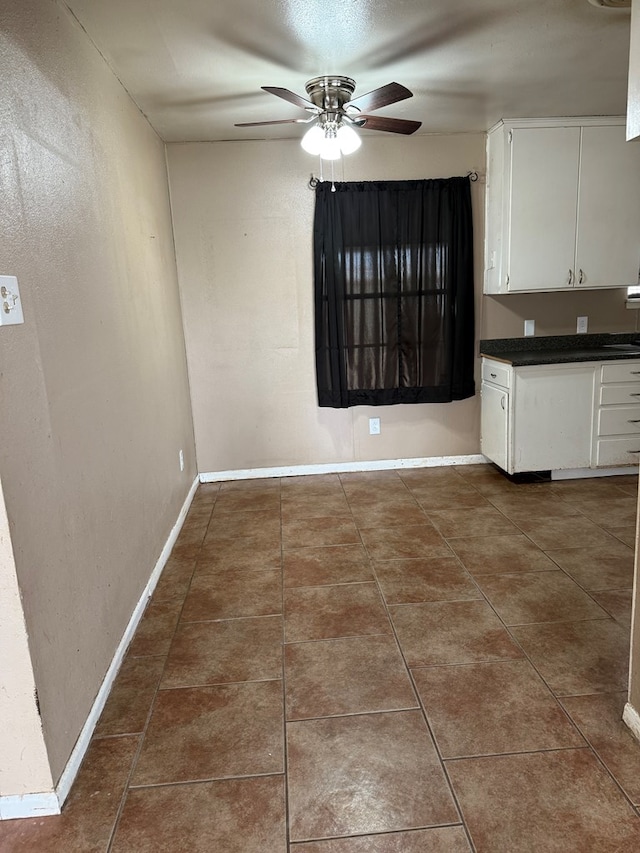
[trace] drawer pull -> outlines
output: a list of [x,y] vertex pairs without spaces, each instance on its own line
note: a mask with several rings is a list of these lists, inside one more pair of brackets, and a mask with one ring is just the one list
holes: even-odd
[[639,454],[640,452],[640,450],[629,450],[628,453],[633,454]]
[[493,379],[497,378],[497,374],[495,373],[491,373],[490,375]]
[[636,371],[630,371],[631,375],[638,375],[640,374],[640,370]]
[[627,422],[631,424],[638,423],[640,423],[640,419],[629,419]]
[[640,393],[630,393],[629,396],[634,397],[640,397]]

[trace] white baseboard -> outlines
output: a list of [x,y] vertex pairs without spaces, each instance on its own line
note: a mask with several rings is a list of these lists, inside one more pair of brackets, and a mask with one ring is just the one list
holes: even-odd
[[481,454],[474,455],[431,457],[387,460],[382,460],[286,466],[281,467],[229,470],[223,471],[200,473],[200,482],[204,483],[237,480],[312,475],[316,474],[347,473],[371,471],[459,465],[476,464],[487,464],[488,460]]
[[640,741],[640,715],[636,709],[628,702],[626,702],[622,718],[636,739]]
[[88,716],[54,792],[0,797],[0,820],[59,814],[78,772],[96,726],[123,660],[127,649],[145,609],[147,603],[153,592],[179,534],[199,483],[196,477],[185,500],[179,514],[132,615],[113,657]]
[[589,468],[573,469],[564,469],[551,471],[551,480],[577,479],[584,478],[605,477],[623,475],[630,475],[637,474],[640,469],[636,466],[626,466],[624,467],[605,468],[593,469]]
[[0,821],[31,817],[36,817],[59,814],[61,806],[55,791],[21,795],[0,796]]

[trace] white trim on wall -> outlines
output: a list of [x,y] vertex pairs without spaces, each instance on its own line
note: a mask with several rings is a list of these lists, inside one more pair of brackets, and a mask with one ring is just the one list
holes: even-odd
[[344,473],[429,467],[476,464],[488,464],[488,460],[481,453],[472,455],[432,457],[386,460],[365,461],[308,465],[301,465],[267,468],[243,469],[200,473],[200,482],[204,483],[237,480],[311,475],[316,474]]
[[137,603],[101,685],[95,700],[54,792],[35,793],[22,796],[0,796],[0,820],[35,817],[59,814],[74,782],[96,726],[121,665],[128,647],[141,619],[148,601],[154,591],[161,574],[179,534],[199,484],[199,480],[196,476],[178,516],[146,585]]
[[36,817],[60,814],[61,805],[55,791],[22,795],[12,795],[0,796],[0,821],[30,817]]
[[628,727],[635,738],[640,741],[640,715],[636,709],[628,702],[625,705],[622,718],[624,722]]

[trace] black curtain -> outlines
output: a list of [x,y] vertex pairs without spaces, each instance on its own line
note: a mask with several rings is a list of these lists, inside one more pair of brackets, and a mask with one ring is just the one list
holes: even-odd
[[317,183],[314,231],[316,365],[319,406],[341,408],[359,405],[386,405],[406,403],[447,402],[474,396],[474,321],[473,242],[470,185],[468,178],[456,178],[412,181]]

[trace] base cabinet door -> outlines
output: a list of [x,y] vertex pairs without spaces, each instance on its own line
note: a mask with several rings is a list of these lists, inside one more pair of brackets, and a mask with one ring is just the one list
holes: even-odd
[[513,451],[512,469],[516,472],[589,468],[591,463],[592,427],[593,423],[595,366],[583,363],[577,366],[553,365],[541,367],[526,367],[515,369],[514,410],[512,429]]
[[509,392],[483,381],[481,388],[481,450],[484,455],[507,472],[509,466],[508,457],[509,433]]

